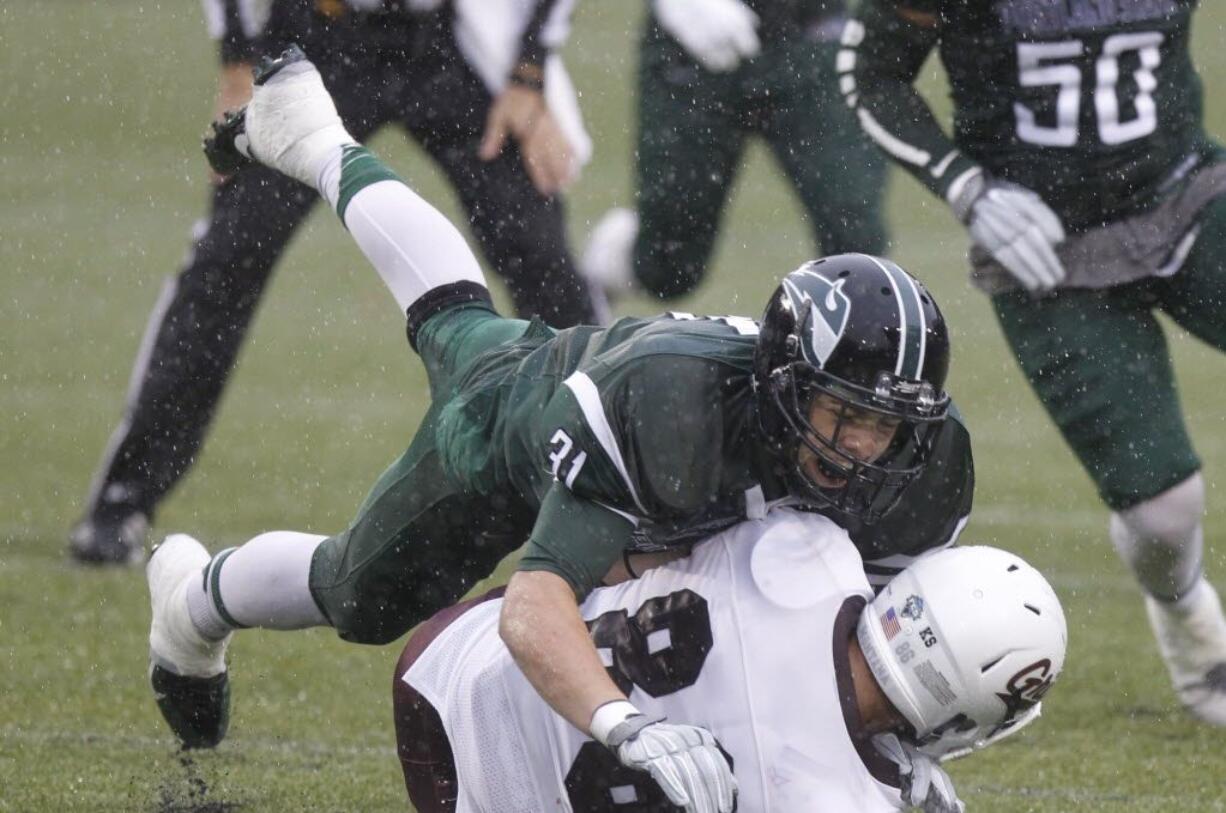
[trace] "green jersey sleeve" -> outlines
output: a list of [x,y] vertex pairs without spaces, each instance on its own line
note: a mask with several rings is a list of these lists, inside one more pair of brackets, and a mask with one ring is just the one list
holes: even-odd
[[561,577],[574,589],[578,600],[582,600],[602,579],[630,542],[634,528],[633,519],[596,502],[576,496],[560,482],[555,482],[546,494],[524,554],[517,568],[524,571],[549,571]]
[[845,28],[837,64],[840,75],[840,85],[849,106],[853,108],[866,134],[902,167],[934,193],[943,197],[955,180],[977,166],[976,162],[962,153],[937,122],[926,101],[912,86],[922,66],[939,41],[939,25],[923,25],[899,13],[907,10],[934,15],[938,10],[938,0],[861,0],[853,6],[853,15]]

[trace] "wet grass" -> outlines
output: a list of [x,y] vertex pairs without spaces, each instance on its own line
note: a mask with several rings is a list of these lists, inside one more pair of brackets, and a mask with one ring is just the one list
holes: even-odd
[[[194,146],[210,107],[212,55],[197,4],[63,1],[0,8],[0,179],[0,269],[0,659],[0,810],[261,811],[265,810],[403,810],[403,790],[392,750],[389,687],[396,648],[357,648],[321,631],[295,635],[247,633],[234,646],[235,715],[230,739],[215,754],[177,754],[144,684],[147,601],[141,573],[84,571],[67,564],[61,549],[100,451],[119,413],[130,363],[163,277],[175,268],[205,197],[204,169]],[[1206,811],[1226,809],[1224,734],[1195,724],[1178,709],[1148,634],[1139,597],[1105,539],[1105,518],[1083,474],[1048,425],[1009,357],[984,299],[964,283],[963,237],[944,210],[899,176],[890,191],[896,256],[930,283],[952,321],[955,351],[951,385],[975,434],[980,487],[975,518],[964,539],[1017,549],[1050,574],[1068,609],[1071,637],[1068,667],[1039,724],[1003,746],[952,767],[971,809],[999,811]],[[345,524],[374,475],[404,447],[426,405],[424,377],[404,343],[401,317],[332,217],[317,211],[281,265],[199,465],[159,516],[158,531],[189,529],[215,548],[273,527],[332,531]],[[608,206],[629,201],[631,37],[638,3],[589,3],[581,10],[570,56],[597,141],[597,155],[571,197],[571,221],[578,238]],[[681,307],[695,312],[756,314],[778,274],[814,253],[799,209],[763,152],[754,149],[738,183],[709,284]],[[1219,580],[1226,569],[1226,440],[1220,388],[1226,368],[1218,355],[1177,333],[1171,337],[1185,405],[1209,481],[1208,564]],[[388,131],[374,142],[424,195],[454,214],[453,198],[419,153]],[[1211,89],[1226,76],[1226,11],[1211,4],[1201,12],[1196,51]],[[1209,94],[1211,129],[1226,134],[1226,102]],[[656,303],[633,300],[623,311],[656,311]]]

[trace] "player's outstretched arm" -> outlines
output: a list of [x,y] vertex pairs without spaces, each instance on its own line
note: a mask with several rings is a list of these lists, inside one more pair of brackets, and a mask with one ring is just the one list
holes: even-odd
[[904,0],[865,0],[845,28],[838,63],[841,89],[867,135],[921,183],[948,202],[957,217],[966,225],[973,239],[1032,293],[1050,290],[1063,282],[1066,272],[1054,249],[1066,237],[1059,217],[1031,190],[990,177],[973,158],[962,153],[938,124],[926,102],[912,84],[939,37],[937,17],[909,9]]
[[223,174],[238,170],[246,163],[256,161],[317,189],[341,219],[404,311],[429,290],[445,285],[466,282],[486,285],[477,261],[459,231],[442,214],[403,183],[395,173],[347,132],[316,68],[295,45],[275,59],[262,61],[255,71],[253,95],[249,105],[213,125],[213,132],[205,141],[205,152],[216,171]]
[[731,813],[735,805],[736,781],[712,734],[700,727],[669,723],[642,715],[626,698],[609,677],[588,634],[588,630],[578,610],[573,589],[563,578],[547,571],[519,571],[510,579],[500,620],[500,634],[524,675],[551,707],[581,731],[586,732],[615,753],[623,765],[649,773],[673,803],[695,813]]

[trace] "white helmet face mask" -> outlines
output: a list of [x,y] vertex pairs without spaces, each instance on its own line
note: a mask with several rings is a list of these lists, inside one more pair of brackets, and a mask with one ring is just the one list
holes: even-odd
[[917,743],[925,753],[937,757],[980,747],[1022,727],[1037,715],[1037,705],[1062,670],[1067,643],[1067,626],[1059,600],[1043,576],[1016,555],[991,547],[960,547],[925,556],[894,578],[865,609],[858,623],[857,636],[871,670],[888,698],[915,729]]

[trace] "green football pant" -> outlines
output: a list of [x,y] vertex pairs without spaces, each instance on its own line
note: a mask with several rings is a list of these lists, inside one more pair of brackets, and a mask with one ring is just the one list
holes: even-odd
[[637,164],[639,231],[634,252],[635,273],[642,286],[664,298],[681,296],[698,286],[711,255],[721,216],[749,135],[761,135],[795,189],[808,215],[814,241],[826,255],[852,251],[882,253],[887,243],[881,211],[886,161],[864,135],[839,93],[834,67],[837,43],[810,42],[798,39],[766,44],[762,54],[728,74],[706,72],[650,19],[640,56]]
[[1189,477],[1201,467],[1183,420],[1168,347],[1155,312],[1161,310],[1196,337],[1221,350],[1226,350],[1226,197],[1206,208],[1195,246],[1179,272],[1167,279],[1151,279],[1106,290],[1064,290],[1038,301],[1019,291],[994,296],[993,303],[1004,334],[1031,386],[1096,485],[1102,500],[1113,510],[1125,509],[1159,494]]
[[417,346],[429,375],[433,402],[406,452],[379,477],[347,530],[322,542],[311,560],[310,589],[320,609],[342,638],[359,643],[383,644],[397,639],[420,621],[461,598],[477,581],[489,575],[503,557],[525,542],[536,513],[520,499],[506,494],[479,494],[453,481],[442,466],[436,439],[443,421],[442,413],[462,374],[477,357],[522,337],[530,323],[501,317],[485,307],[468,305],[451,308],[429,318],[417,335]]

